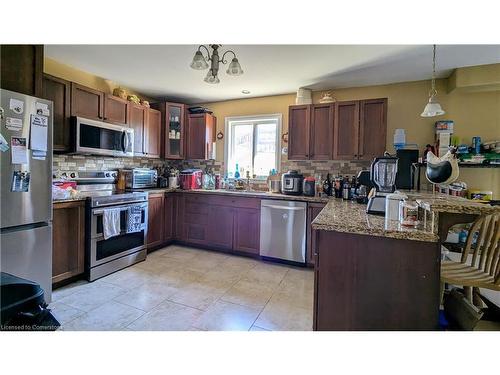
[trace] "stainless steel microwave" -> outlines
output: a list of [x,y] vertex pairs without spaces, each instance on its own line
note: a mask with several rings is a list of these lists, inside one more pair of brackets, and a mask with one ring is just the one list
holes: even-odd
[[134,130],[125,126],[115,125],[99,121],[78,117],[73,117],[73,152],[76,154],[84,154],[105,155],[127,157],[133,157],[134,134]]

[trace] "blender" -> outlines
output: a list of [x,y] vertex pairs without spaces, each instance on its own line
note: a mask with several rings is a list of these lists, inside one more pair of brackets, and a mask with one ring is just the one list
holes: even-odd
[[370,178],[376,192],[373,195],[373,188],[370,194],[366,211],[371,214],[385,215],[385,200],[387,195],[394,192],[396,187],[395,183],[397,174],[398,164],[398,158],[387,156],[375,158],[371,165],[370,174]]

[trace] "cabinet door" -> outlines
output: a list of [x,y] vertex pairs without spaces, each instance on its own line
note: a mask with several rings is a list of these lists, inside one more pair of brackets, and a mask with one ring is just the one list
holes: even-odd
[[52,282],[54,283],[62,281],[74,276],[84,273],[85,247],[85,241],[84,237],[85,229],[85,204],[83,200],[78,202],[58,203],[53,204],[53,244],[52,267]]
[[160,245],[164,242],[164,194],[150,194],[148,198],[148,224],[147,243],[147,247],[150,248]]
[[208,114],[190,114],[188,117],[188,121],[186,131],[186,142],[187,148],[186,157],[189,159],[207,159],[212,157],[212,149],[214,140],[215,124],[215,117]]
[[319,104],[312,106],[311,113],[310,149],[309,158],[313,160],[333,160],[333,143],[334,121],[334,104]]
[[208,230],[207,239],[210,244],[222,248],[231,249],[233,244],[233,213],[234,209],[231,207],[215,205],[210,205],[208,219]]
[[164,197],[164,242],[171,241],[174,237],[174,206],[175,197],[170,194]]
[[122,125],[128,124],[128,101],[112,95],[106,94],[104,104],[104,121],[111,123]]
[[43,92],[42,88],[43,84],[43,66],[44,54],[43,45],[0,45],[0,84],[1,88],[28,95],[39,97],[43,96]]
[[233,250],[251,254],[259,254],[260,250],[260,209],[242,208],[235,208],[234,219],[234,239]]
[[359,155],[359,158],[365,160],[371,160],[375,157],[379,156],[383,156],[386,146],[387,110],[387,98],[381,99],[361,100],[360,117]]
[[315,258],[316,236],[316,231],[312,229],[311,224],[312,222],[322,210],[326,204],[318,203],[308,203],[307,224],[307,238],[308,236],[307,245],[307,249],[306,260],[309,265],[315,265]]
[[351,101],[347,102],[337,102],[335,108],[334,141],[334,159],[343,159],[352,160],[358,158],[359,130],[359,101]]
[[104,93],[72,82],[71,85],[71,116],[78,116],[90,119],[99,120],[103,120],[103,115]]
[[165,103],[165,156],[166,159],[183,159],[184,157],[185,124],[185,105],[174,103]]
[[44,74],[43,81],[43,98],[53,101],[53,151],[60,152],[68,151],[71,146],[70,131],[70,109],[71,87],[71,82],[59,78]]
[[288,160],[304,160],[309,159],[310,131],[311,109],[310,105],[289,106],[289,118],[288,141]]
[[161,149],[161,112],[157,110],[153,109],[146,109],[147,115],[144,130],[144,136],[145,152],[148,157],[155,158],[159,158]]
[[136,104],[130,103],[129,108],[129,127],[134,130],[134,155],[139,156],[143,156],[145,152],[144,132],[145,128],[147,112],[145,107]]

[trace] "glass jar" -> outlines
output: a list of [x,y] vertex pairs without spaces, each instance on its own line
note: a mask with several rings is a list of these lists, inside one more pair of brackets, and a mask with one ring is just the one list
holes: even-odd
[[418,217],[418,204],[414,201],[406,200],[402,200],[399,204],[399,221],[402,226],[411,227],[415,227],[419,224]]

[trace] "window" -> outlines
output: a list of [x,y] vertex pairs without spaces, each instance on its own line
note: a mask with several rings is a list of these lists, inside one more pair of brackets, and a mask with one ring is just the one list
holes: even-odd
[[278,170],[280,153],[281,114],[276,115],[247,116],[235,117],[229,117],[225,118],[226,126],[225,159],[226,170],[229,177],[233,177],[236,170],[236,164],[238,164],[239,171],[242,178],[246,176],[248,170],[251,176],[256,175],[257,178],[263,178],[268,176],[270,170],[274,169]]

